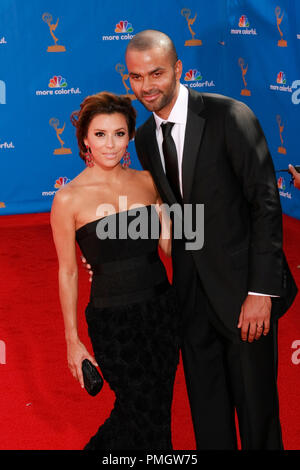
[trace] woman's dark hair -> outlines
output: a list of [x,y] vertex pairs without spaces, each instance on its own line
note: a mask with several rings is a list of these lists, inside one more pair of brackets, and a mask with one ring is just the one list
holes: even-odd
[[103,114],[109,114],[120,113],[125,117],[128,128],[129,139],[133,138],[135,134],[136,114],[136,110],[132,105],[131,100],[129,97],[122,95],[118,95],[108,92],[103,92],[86,97],[80,106],[80,110],[74,111],[71,115],[71,122],[76,128],[76,135],[79,147],[79,153],[81,158],[85,161],[85,155],[87,151],[84,140],[87,136],[89,126],[92,120],[96,115]]

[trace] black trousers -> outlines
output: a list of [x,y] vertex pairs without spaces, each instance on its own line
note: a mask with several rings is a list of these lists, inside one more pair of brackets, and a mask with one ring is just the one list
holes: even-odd
[[194,428],[197,450],[237,450],[237,442],[235,422],[235,409],[237,413],[242,449],[247,450],[283,449],[279,412],[277,388],[277,322],[273,322],[270,333],[251,343],[240,341],[234,343],[223,336],[211,319],[216,316],[203,290],[198,276],[195,272],[189,281],[189,291],[186,295],[183,324],[184,337],[182,351],[184,369]]

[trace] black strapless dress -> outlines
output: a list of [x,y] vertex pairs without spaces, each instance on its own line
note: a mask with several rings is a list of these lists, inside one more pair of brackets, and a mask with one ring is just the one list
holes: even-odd
[[[173,286],[169,284],[164,266],[158,255],[158,236],[151,237],[151,231],[158,219],[154,206],[148,205],[140,209],[121,212],[93,221],[76,230],[76,239],[84,256],[92,266],[93,274],[89,304],[86,309],[86,319],[95,357],[99,365],[104,378],[108,382],[116,397],[114,407],[109,417],[85,447],[86,450],[127,450],[131,449],[154,450],[172,450],[171,435],[171,409],[174,380],[179,359],[180,337],[180,318]],[[124,237],[124,228],[138,228],[138,216],[143,214],[141,238]],[[110,232],[110,238],[100,239],[97,235],[99,228],[99,222],[116,229],[116,238]]]

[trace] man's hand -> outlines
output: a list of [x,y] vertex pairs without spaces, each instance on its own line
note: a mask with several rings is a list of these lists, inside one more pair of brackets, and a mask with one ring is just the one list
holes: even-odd
[[81,255],[81,259],[85,268],[88,272],[90,276],[89,279],[90,282],[92,282],[93,275],[93,271],[91,269],[91,265],[87,263],[87,260],[82,256]]
[[300,189],[300,175],[293,166],[294,165],[289,164],[289,171],[294,179],[294,186],[298,189]]
[[239,320],[237,327],[241,329],[241,337],[243,341],[253,342],[254,339],[258,340],[262,334],[267,335],[270,329],[271,303],[271,298],[268,296],[248,295],[242,305]]

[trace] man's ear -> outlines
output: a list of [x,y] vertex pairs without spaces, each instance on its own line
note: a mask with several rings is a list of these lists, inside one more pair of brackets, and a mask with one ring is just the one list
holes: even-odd
[[177,60],[176,64],[175,65],[175,75],[177,80],[180,80],[182,73],[182,62],[181,60]]

